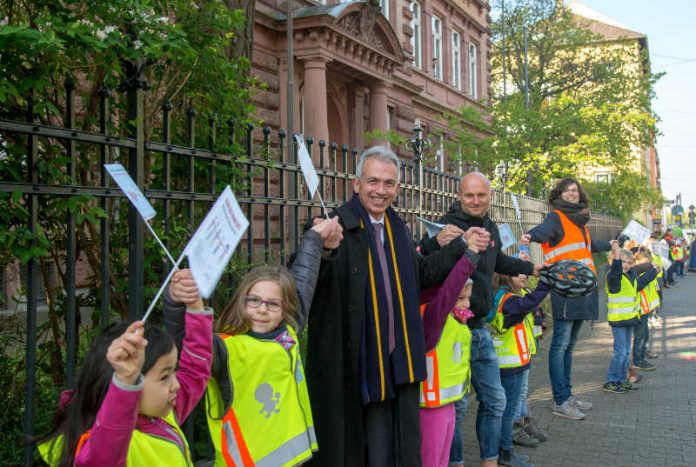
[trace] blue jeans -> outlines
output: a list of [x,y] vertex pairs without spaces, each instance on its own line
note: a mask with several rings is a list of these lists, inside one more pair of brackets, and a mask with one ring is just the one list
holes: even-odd
[[640,323],[635,328],[633,343],[633,364],[646,362],[645,352],[646,352],[649,339],[649,332],[648,319],[651,314],[646,314],[640,316]]
[[462,432],[462,428],[461,426],[469,405],[469,396],[467,393],[459,400],[455,402],[455,411],[456,415],[455,424],[455,428],[451,445],[449,462],[455,464],[463,464],[464,460],[463,453]]
[[479,443],[481,460],[494,460],[498,458],[498,452],[502,417],[505,406],[505,393],[501,384],[499,367],[497,357],[490,332],[484,328],[473,328],[471,342],[471,357],[470,361],[472,377],[472,384],[477,394],[478,408],[476,422],[476,430]]
[[501,426],[500,444],[500,448],[506,450],[512,449],[512,432],[514,419],[519,407],[519,402],[522,384],[524,378],[524,374],[528,373],[528,369],[523,372],[511,375],[501,376],[501,382],[505,392],[506,400],[506,405],[503,414]]
[[552,340],[549,352],[549,373],[552,389],[554,401],[557,405],[561,405],[568,400],[572,393],[571,377],[572,361],[572,353],[578,337],[583,321],[581,320],[564,320],[554,319]]
[[628,369],[630,360],[631,344],[631,337],[634,326],[611,326],[614,339],[614,350],[607,374],[606,382],[613,383],[622,383],[626,381],[628,376]]
[[[522,373],[522,378],[519,401],[518,408],[514,421],[520,420],[524,417],[529,416],[529,411],[527,403],[528,394],[528,390],[529,370],[531,369],[531,365],[526,371]],[[502,377],[501,380],[502,383]]]

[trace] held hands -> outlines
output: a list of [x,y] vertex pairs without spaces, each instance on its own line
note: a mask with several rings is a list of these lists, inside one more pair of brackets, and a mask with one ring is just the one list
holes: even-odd
[[609,243],[610,243],[612,255],[611,256],[612,259],[620,260],[620,249],[619,242],[616,240],[610,240]]
[[525,246],[529,245],[532,239],[532,236],[529,234],[522,234],[518,242],[519,245]]
[[470,227],[463,235],[465,241],[470,249],[477,253],[483,251],[485,251],[490,243],[490,239],[491,237],[490,232],[481,227]]
[[136,321],[130,325],[124,333],[112,342],[107,351],[106,358],[114,369],[116,377],[123,383],[130,385],[134,385],[137,381],[144,363],[145,351],[147,340],[143,337],[144,333],[144,321]]
[[200,292],[193,277],[190,269],[183,269],[176,272],[172,278],[169,293],[172,299],[177,302],[185,304],[189,308],[199,310],[204,308]]
[[467,248],[472,251],[472,252],[477,253],[480,251],[477,243],[479,239],[479,235],[480,235],[478,231],[476,231],[471,233],[467,238],[467,234],[464,235],[464,239],[467,245]]
[[451,224],[447,224],[438,234],[436,237],[437,242],[440,247],[447,245],[451,241],[465,233],[462,229],[456,226]]
[[322,245],[324,249],[337,249],[343,238],[343,229],[338,221],[338,217],[328,219],[314,218],[312,230],[320,234]]
[[534,270],[533,274],[536,278],[540,276],[540,272],[542,269],[550,267],[553,263],[545,262],[541,264],[535,264],[534,266]]

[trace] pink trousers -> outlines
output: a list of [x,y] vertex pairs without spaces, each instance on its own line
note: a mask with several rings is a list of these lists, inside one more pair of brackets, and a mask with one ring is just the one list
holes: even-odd
[[455,419],[455,408],[453,402],[444,406],[436,408],[420,408],[420,444],[422,464],[423,467],[447,467],[449,462],[450,447],[454,431]]

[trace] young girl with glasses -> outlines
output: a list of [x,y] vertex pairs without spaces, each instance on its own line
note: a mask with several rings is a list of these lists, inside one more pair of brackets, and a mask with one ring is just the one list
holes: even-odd
[[[212,371],[205,398],[208,424],[215,451],[215,465],[264,465],[283,466],[298,465],[308,460],[317,447],[298,339],[307,321],[319,269],[323,246],[330,246],[333,240],[337,245],[341,237],[341,226],[334,219],[323,221],[305,233],[290,270],[282,266],[262,266],[254,268],[243,277],[228,305],[216,319]],[[176,335],[176,309],[166,297],[165,312],[169,330]]]

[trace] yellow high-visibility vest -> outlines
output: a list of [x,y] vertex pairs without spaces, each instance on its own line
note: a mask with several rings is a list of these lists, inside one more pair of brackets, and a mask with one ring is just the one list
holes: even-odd
[[627,321],[636,318],[640,316],[640,297],[637,290],[636,280],[632,281],[624,274],[622,274],[621,287],[619,293],[610,293],[608,289],[608,284],[605,286],[608,294],[608,313],[607,318],[610,323],[615,322]]
[[640,298],[641,314],[645,315],[649,313],[659,307],[661,303],[658,291],[659,287],[657,279],[653,279],[644,289],[639,292]]
[[[181,446],[170,439],[153,436],[135,429],[132,435],[127,454],[126,466],[130,467],[151,466],[159,465],[189,467],[193,465],[191,459],[188,443],[175,418],[173,409],[168,415],[162,418],[171,429],[175,431],[182,441]],[[44,442],[38,446],[39,453],[44,461],[51,467],[57,466],[62,450],[63,436],[51,441]],[[79,454],[80,450],[90,435],[89,431],[81,436],[74,456]]]
[[440,407],[460,399],[469,390],[471,332],[468,326],[456,320],[452,315],[448,314],[441,336],[435,348],[426,354],[426,365],[428,374],[426,380],[421,382],[420,401],[420,406],[426,408]]
[[209,382],[206,394],[206,413],[212,441],[215,449],[216,465],[269,467],[292,466],[300,464],[311,458],[312,452],[318,450],[303,367],[299,354],[299,342],[293,328],[285,326],[295,343],[288,351],[276,340],[263,340],[244,334],[231,336],[221,335],[228,353],[228,372],[233,386],[234,398],[227,411],[217,382],[213,377]]
[[523,366],[529,363],[532,353],[532,349],[533,333],[526,320],[523,321],[509,328],[504,328],[504,317],[502,313],[504,302],[514,295],[511,293],[506,293],[500,299],[497,305],[497,310],[496,315],[491,323],[497,333],[493,337],[493,342],[498,359],[500,368],[514,368]]

